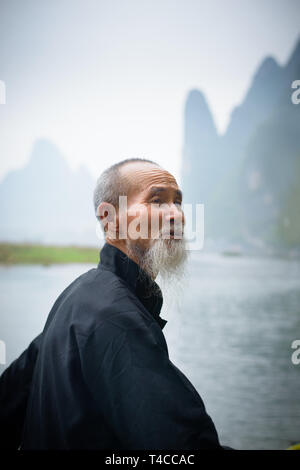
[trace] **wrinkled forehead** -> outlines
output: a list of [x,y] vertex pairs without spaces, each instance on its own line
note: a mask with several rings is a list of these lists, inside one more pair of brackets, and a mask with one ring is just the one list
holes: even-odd
[[150,190],[151,186],[163,186],[176,189],[178,186],[176,179],[167,171],[154,164],[139,162],[133,162],[127,164],[120,170],[122,179],[124,178],[124,182],[128,185],[128,197],[132,197],[139,194],[143,194]]

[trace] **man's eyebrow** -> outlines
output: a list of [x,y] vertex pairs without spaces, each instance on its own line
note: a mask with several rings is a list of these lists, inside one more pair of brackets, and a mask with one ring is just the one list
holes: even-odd
[[[158,193],[167,191],[169,189],[165,187],[151,187],[151,188],[148,195],[149,198],[153,197],[153,196],[158,194]],[[175,190],[176,195],[180,198],[182,199],[182,191],[178,189],[179,190]]]

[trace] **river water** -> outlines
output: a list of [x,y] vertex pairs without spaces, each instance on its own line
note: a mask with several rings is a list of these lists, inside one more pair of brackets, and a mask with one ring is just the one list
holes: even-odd
[[[222,444],[238,449],[284,449],[293,443],[300,442],[300,365],[293,364],[291,343],[300,337],[300,261],[269,258],[228,257],[199,253],[192,253],[184,281],[174,295],[171,291],[166,294],[161,314],[168,322],[163,331],[167,341],[170,359],[189,378],[200,394],[215,424]],[[0,364],[0,374],[24,350],[32,339],[42,330],[49,312],[56,298],[71,281],[95,265],[63,265],[41,266],[35,265],[0,267],[0,340],[5,343],[6,364]]]

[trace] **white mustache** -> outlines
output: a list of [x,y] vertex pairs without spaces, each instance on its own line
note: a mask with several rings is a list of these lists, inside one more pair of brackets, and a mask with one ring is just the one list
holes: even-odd
[[160,238],[165,237],[171,236],[171,235],[173,236],[177,235],[175,236],[182,238],[184,234],[184,231],[181,226],[177,227],[176,227],[165,230],[160,231],[159,236]]

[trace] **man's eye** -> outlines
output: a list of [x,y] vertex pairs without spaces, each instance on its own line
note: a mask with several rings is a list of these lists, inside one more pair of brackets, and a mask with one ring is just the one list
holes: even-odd
[[[162,202],[162,200],[158,198],[151,200],[151,203],[156,203],[161,204]],[[175,202],[173,203],[180,206],[182,205],[182,201],[179,200]]]
[[157,198],[157,199],[152,200],[151,203],[160,203],[161,201],[161,200]]

